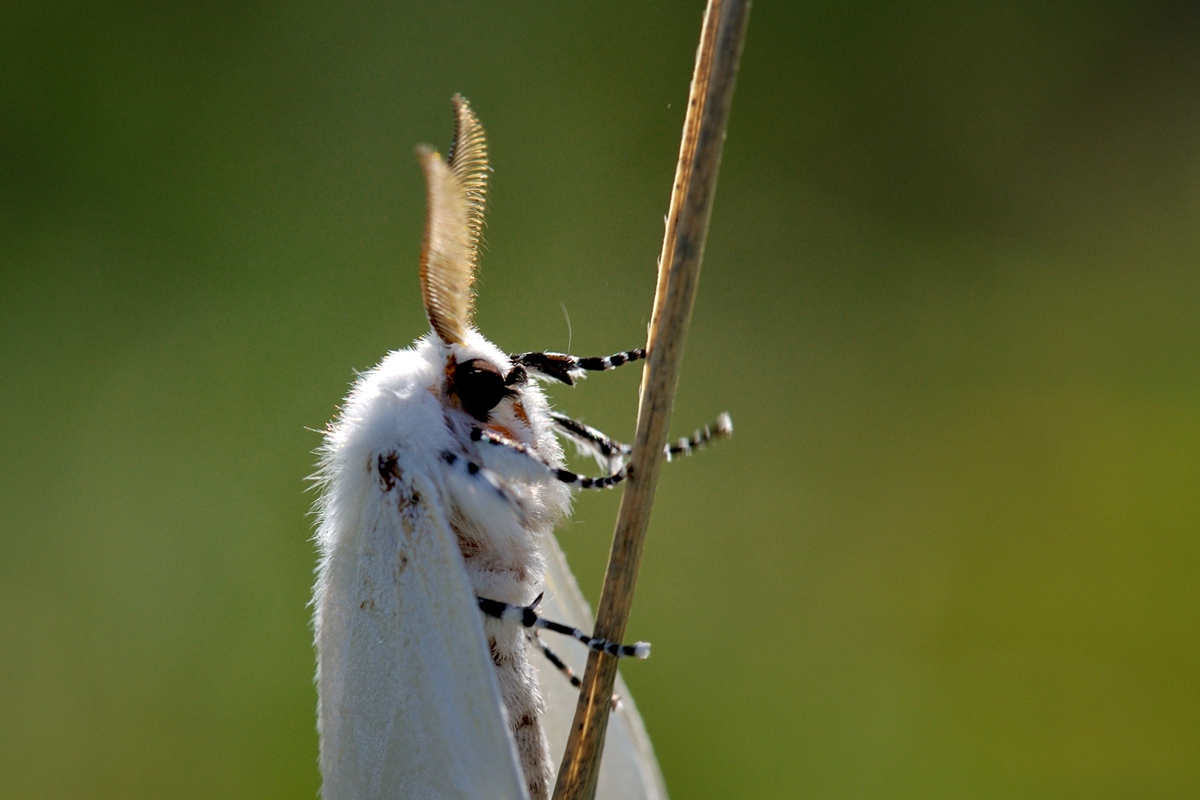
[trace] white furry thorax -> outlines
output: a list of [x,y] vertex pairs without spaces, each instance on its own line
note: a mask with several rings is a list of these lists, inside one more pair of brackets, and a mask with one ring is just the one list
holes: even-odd
[[[374,368],[360,375],[326,434],[317,478],[327,491],[317,507],[321,518],[316,540],[323,555],[337,545],[328,537],[355,525],[343,516],[342,524],[327,524],[331,516],[353,514],[362,494],[376,478],[377,460],[385,451],[398,453],[403,468],[422,472],[439,496],[464,552],[467,568],[477,591],[505,602],[530,603],[541,577],[541,540],[570,509],[571,493],[559,483],[526,481],[519,464],[507,464],[501,455],[470,440],[470,430],[481,423],[456,406],[447,391],[447,366],[477,358],[486,360],[504,374],[512,368],[510,357],[472,328],[464,344],[447,345],[431,334],[421,338],[410,347],[391,352]],[[563,451],[549,424],[549,404],[538,382],[531,379],[514,388],[516,396],[504,399],[490,414],[486,426],[533,450],[551,465],[563,465]],[[518,505],[507,513],[499,513],[489,498],[479,498],[457,486],[439,456],[450,451],[483,465],[507,480],[504,486]]]
[[[379,482],[390,468],[405,485],[430,494],[422,508],[440,510],[441,520],[411,526],[413,536],[445,536],[447,528],[456,541],[467,581],[475,595],[518,605],[531,604],[544,587],[544,547],[555,523],[569,511],[570,491],[558,482],[534,479],[523,459],[506,459],[504,449],[482,446],[470,436],[480,426],[529,449],[551,466],[562,466],[563,452],[551,429],[548,402],[532,377],[512,385],[512,396],[504,398],[481,420],[465,411],[448,384],[456,365],[480,358],[506,376],[514,367],[507,355],[471,328],[463,344],[447,344],[430,334],[409,348],[390,352],[376,367],[360,376],[328,431],[321,452],[318,545],[322,554],[314,600],[316,637],[320,644],[327,629],[335,640],[345,636],[347,613],[354,613],[354,600],[346,607],[345,597],[358,597],[345,578],[356,570],[376,586],[387,580],[385,575],[368,576],[382,565],[351,565],[378,542],[363,540],[364,532],[384,530],[365,517],[378,508]],[[544,705],[528,655],[526,633],[510,624],[480,617],[474,622],[484,633],[531,800],[546,797],[551,767],[541,721]],[[337,678],[323,679],[317,678],[326,688],[319,722],[324,746],[342,737],[332,734],[327,714],[340,713],[324,702],[337,696]],[[467,479],[446,464],[450,453],[493,474],[496,484]],[[322,751],[323,767],[327,774],[338,768],[326,765],[332,755]],[[344,668],[331,662],[318,670]]]

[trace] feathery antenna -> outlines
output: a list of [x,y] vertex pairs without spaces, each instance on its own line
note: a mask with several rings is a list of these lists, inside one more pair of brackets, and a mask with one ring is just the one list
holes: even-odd
[[441,340],[448,344],[462,344],[473,317],[473,284],[485,214],[488,165],[485,132],[466,100],[459,94],[453,98],[456,120],[454,137],[448,161],[427,145],[418,146],[417,155],[425,174],[427,189],[427,210],[420,264],[420,276],[423,302],[432,327]]

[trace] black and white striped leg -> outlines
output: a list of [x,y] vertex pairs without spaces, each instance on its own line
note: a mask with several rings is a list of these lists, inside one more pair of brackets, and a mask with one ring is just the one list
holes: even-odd
[[[574,688],[581,689],[582,681],[566,663],[533,632],[529,637],[532,643],[536,645],[547,659],[559,672],[565,676]],[[616,711],[620,705],[620,696],[614,692],[611,698],[611,710]]]
[[569,636],[582,643],[590,649],[618,657],[635,657],[641,659],[649,658],[650,652],[650,644],[646,642],[636,642],[632,644],[622,644],[590,636],[579,629],[544,619],[538,615],[535,609],[542,599],[540,594],[530,606],[521,606],[481,597],[477,597],[479,608],[485,615],[498,619],[518,623],[527,629],[538,630],[543,629]]
[[707,425],[697,430],[689,437],[681,438],[674,443],[666,446],[666,460],[669,462],[680,456],[687,456],[698,450],[702,449],[715,439],[731,437],[733,430],[732,422],[728,413],[721,413],[711,427]]
[[620,469],[611,475],[596,478],[581,476],[571,471],[551,465],[533,450],[522,444],[481,428],[474,428],[471,433],[471,440],[487,448],[485,458],[490,462],[503,462],[503,473],[508,474],[520,474],[530,481],[551,479],[583,489],[600,489],[609,488],[623,481],[627,477],[628,469]]
[[481,483],[493,491],[502,499],[509,502],[514,502],[503,482],[496,473],[472,461],[465,457],[450,451],[442,451],[441,456],[442,460],[452,469],[473,480]]
[[464,454],[445,451],[439,455],[446,466],[448,481],[447,485],[454,498],[454,502],[471,517],[493,520],[496,525],[524,523],[529,521],[529,510],[509,485],[507,478]]
[[607,371],[646,357],[645,349],[638,348],[601,357],[586,357],[582,358],[566,354],[551,352],[531,352],[512,355],[511,359],[514,364],[522,366],[536,377],[553,380],[572,385],[590,371]]
[[552,411],[550,415],[555,430],[573,442],[581,453],[592,457],[602,469],[606,469],[611,473],[616,472],[623,464],[625,458],[633,451],[630,446],[612,439],[602,432],[568,416]]
[[561,673],[565,676],[574,688],[579,689],[582,685],[581,681],[570,667],[548,646],[535,634],[530,634],[530,640],[538,647],[549,662]]
[[[581,450],[595,458],[602,465],[615,462],[619,465],[632,451],[631,446],[612,439],[600,431],[562,414],[550,412],[555,429],[574,442]],[[667,461],[672,461],[676,457],[690,455],[695,451],[702,449],[713,440],[731,436],[733,431],[732,421],[728,413],[721,413],[715,422],[696,431],[689,437],[682,438],[664,448]]]

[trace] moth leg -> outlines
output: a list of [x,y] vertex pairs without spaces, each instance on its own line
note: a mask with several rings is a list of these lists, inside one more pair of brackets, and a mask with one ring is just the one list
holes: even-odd
[[[596,459],[598,463],[619,466],[632,450],[631,446],[612,439],[600,431],[576,420],[556,412],[551,412],[552,423],[557,431],[574,442],[580,450]],[[665,447],[665,455],[668,462],[679,456],[691,455],[695,451],[702,449],[714,440],[731,436],[733,431],[732,421],[728,413],[722,413],[713,423],[695,431],[690,437],[681,438]]]
[[722,412],[714,423],[697,430],[689,437],[680,438],[675,443],[667,445],[665,449],[666,460],[670,463],[676,456],[690,456],[694,451],[702,449],[713,440],[732,436],[733,430],[732,420],[728,413]]
[[495,524],[527,524],[529,511],[511,489],[504,479],[494,471],[473,461],[464,455],[444,450],[440,455],[450,474],[450,487],[456,502],[476,518],[493,520]]
[[525,606],[516,605],[477,596],[478,607],[486,615],[497,619],[520,623],[523,627],[533,630],[543,629],[569,636],[582,643],[590,649],[619,657],[635,657],[641,659],[649,658],[650,652],[650,644],[646,642],[636,642],[632,644],[622,644],[590,636],[579,629],[544,619],[534,610],[542,598],[540,594],[531,605]]
[[582,685],[581,681],[570,667],[548,646],[535,633],[531,633],[529,637],[531,641],[538,647],[549,662],[561,673],[565,676],[574,688],[579,689]]
[[495,493],[499,498],[509,502],[514,502],[501,479],[492,471],[464,457],[450,451],[442,451],[441,456],[442,460],[453,469],[475,480],[480,481]]
[[612,439],[602,432],[568,416],[555,412],[550,412],[552,423],[556,431],[573,442],[581,453],[592,457],[602,469],[606,469],[611,473],[617,471],[623,464],[625,459],[632,451],[631,446]]
[[[531,642],[536,645],[551,664],[566,677],[572,686],[578,690],[582,687],[582,681],[562,659],[534,633],[531,632],[529,637]],[[613,693],[611,700],[611,710],[616,711],[620,706],[620,695]]]
[[[607,371],[646,357],[645,349],[637,348],[607,356],[581,358],[567,354],[551,352],[532,352],[517,354],[510,356],[512,362],[537,378],[552,380],[571,385],[590,371]],[[516,368],[509,379],[516,383]]]
[[567,485],[587,489],[598,489],[609,488],[623,481],[627,476],[628,470],[623,468],[610,475],[598,478],[584,477],[568,470],[551,465],[535,452],[522,444],[481,428],[471,430],[471,440],[486,447],[485,457],[493,463],[503,462],[504,472],[519,474],[532,481],[543,480],[556,480]]

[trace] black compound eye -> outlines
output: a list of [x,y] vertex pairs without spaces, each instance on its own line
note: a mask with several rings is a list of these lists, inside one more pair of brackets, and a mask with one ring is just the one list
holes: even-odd
[[502,399],[515,394],[514,390],[506,386],[505,377],[495,366],[483,359],[473,359],[457,364],[454,369],[453,378],[453,390],[458,396],[464,410],[473,417],[482,422],[487,421],[490,411],[496,407]]

